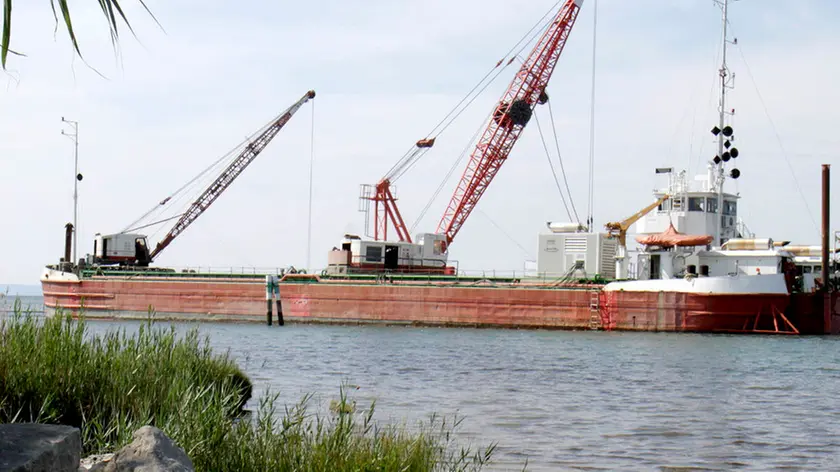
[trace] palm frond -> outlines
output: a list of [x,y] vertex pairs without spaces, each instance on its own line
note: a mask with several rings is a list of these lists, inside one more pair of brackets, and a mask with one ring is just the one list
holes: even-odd
[[[79,56],[82,57],[81,51],[80,51],[76,37],[74,32],[67,2],[67,0],[57,0],[60,8],[62,15],[64,21],[70,37],[74,48]],[[57,1],[55,0],[49,0],[52,2]]]
[[[108,24],[112,45],[116,47],[119,37],[119,22],[123,23],[136,38],[133,28],[120,4],[120,0],[98,0],[102,12]],[[3,0],[3,26],[0,35],[0,67],[5,70],[7,54],[24,55],[10,49],[11,29],[12,0]],[[62,21],[70,37],[72,45],[77,54],[81,59],[82,55],[74,29],[67,0],[50,0],[50,5],[53,13],[57,31],[59,23],[59,10]],[[144,0],[137,0],[154,20],[157,25],[163,29],[159,21],[147,6]]]
[[3,12],[4,10],[2,37],[0,40],[0,63],[5,70],[6,59],[8,55],[11,29],[12,0],[4,0],[4,5]]

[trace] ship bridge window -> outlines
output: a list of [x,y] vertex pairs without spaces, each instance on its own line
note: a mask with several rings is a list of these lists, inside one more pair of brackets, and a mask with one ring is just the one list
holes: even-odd
[[381,262],[382,258],[382,246],[367,246],[366,251],[365,258],[366,262]]
[[671,209],[671,201],[669,200],[665,200],[665,201],[660,203],[658,207],[658,211],[667,211]]
[[677,211],[681,211],[684,207],[683,203],[684,203],[682,199],[679,198],[671,200],[671,206],[673,210]]
[[725,200],[723,203],[723,214],[730,216],[737,216],[737,204],[735,201]]
[[706,206],[707,212],[712,213],[717,213],[718,211],[718,201],[716,197],[708,197],[706,200]]
[[706,199],[703,197],[690,197],[688,203],[688,210],[691,212],[705,212],[706,204]]

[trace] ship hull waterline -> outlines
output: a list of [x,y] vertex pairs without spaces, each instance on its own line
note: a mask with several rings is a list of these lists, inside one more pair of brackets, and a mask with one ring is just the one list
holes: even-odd
[[[753,330],[789,331],[781,320],[773,324],[774,314],[784,313],[790,301],[787,293],[694,293],[631,291],[603,291],[600,285],[551,286],[542,284],[510,283],[395,283],[319,281],[315,277],[278,285],[284,322],[309,323],[410,325],[583,330],[592,328],[621,331],[685,332],[717,332]],[[54,272],[51,277],[42,277],[45,308],[51,312],[61,309],[93,319],[148,319],[151,315],[155,320],[266,323],[266,285],[260,279],[136,276],[132,277],[102,276],[79,279],[71,274]]]

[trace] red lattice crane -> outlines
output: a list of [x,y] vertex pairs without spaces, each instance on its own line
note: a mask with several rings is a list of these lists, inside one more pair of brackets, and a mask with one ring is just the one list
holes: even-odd
[[191,205],[167,234],[156,246],[149,256],[150,262],[203,213],[265,148],[291,118],[306,102],[315,97],[315,92],[310,90],[304,96],[285,111],[275,120],[267,125],[261,133],[245,145],[243,150],[219,176]]
[[446,235],[447,244],[451,243],[508,156],[532,115],[536,105],[545,103],[548,98],[544,92],[577,17],[583,0],[567,0],[523,64],[497,106],[471,156],[467,167],[437,228],[437,233]]

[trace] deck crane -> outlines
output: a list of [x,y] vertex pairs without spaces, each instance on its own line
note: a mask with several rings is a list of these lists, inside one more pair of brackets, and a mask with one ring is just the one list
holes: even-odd
[[617,274],[617,279],[624,279],[627,275],[627,267],[626,234],[631,226],[655,208],[657,208],[670,198],[670,194],[665,194],[652,203],[624,220],[617,222],[610,222],[605,224],[609,237],[618,239],[618,251],[616,255],[616,260],[618,261]]
[[[437,232],[446,235],[446,247],[450,244],[510,153],[537,105],[546,103],[548,97],[545,90],[577,17],[584,0],[567,0],[536,44],[497,105],[470,158],[469,163],[439,224]],[[414,163],[415,159],[434,145],[434,138],[417,141],[413,150],[405,156],[374,186],[363,186],[362,200],[374,201],[374,240],[386,240],[390,221],[400,242],[412,242],[409,232],[396,203],[396,199],[391,189],[392,181]]]
[[[425,152],[434,145],[434,138],[421,139],[375,186],[363,186],[361,198],[367,206],[363,211],[368,211],[371,200],[375,206],[374,241],[362,241],[358,236],[347,235],[340,248],[335,248],[330,254],[328,271],[342,273],[348,270],[363,271],[397,270],[402,271],[439,271],[450,274],[453,269],[446,266],[448,248],[497,173],[532,116],[535,107],[548,101],[546,88],[576,20],[584,0],[566,0],[521,66],[501,99],[496,105],[486,126],[470,157],[469,162],[438,226],[436,234],[422,234],[413,242],[397,205],[390,185]],[[379,242],[387,239],[389,222],[394,228],[399,242]],[[515,60],[515,56],[509,60],[508,65]]]
[[[94,245],[94,262],[102,264],[116,264],[147,266],[200,216],[232,183],[265,148],[292,117],[304,104],[315,97],[315,92],[310,90],[291,106],[262,128],[258,134],[245,144],[243,149],[221,173],[200,195],[178,219],[174,225],[153,250],[149,253],[145,236],[126,232],[105,236],[97,235]],[[159,205],[165,205],[172,197],[167,197]]]
[[[507,158],[538,104],[544,104],[548,99],[545,89],[565,45],[584,0],[567,0],[520,68],[504,95],[497,105],[471,156],[470,161],[438,226],[437,232],[446,235],[446,246],[450,244]],[[374,240],[387,239],[389,221],[393,226],[400,242],[413,242],[400,212],[391,188],[392,181],[409,167],[419,155],[434,145],[434,138],[419,140],[412,151],[397,163],[375,187],[368,186],[363,191],[362,200],[374,201]]]
[[434,145],[435,138],[425,138],[418,141],[412,149],[374,186],[363,185],[361,200],[374,203],[374,240],[387,240],[388,225],[389,220],[393,226],[397,236],[401,242],[412,242],[409,231],[396,204],[396,198],[392,189],[392,182],[406,171],[417,159],[421,155]]
[[583,0],[567,0],[523,64],[495,109],[471,156],[466,169],[437,228],[437,233],[446,235],[446,245],[449,246],[507,158],[532,115],[537,104],[547,103],[546,87],[578,15]]

